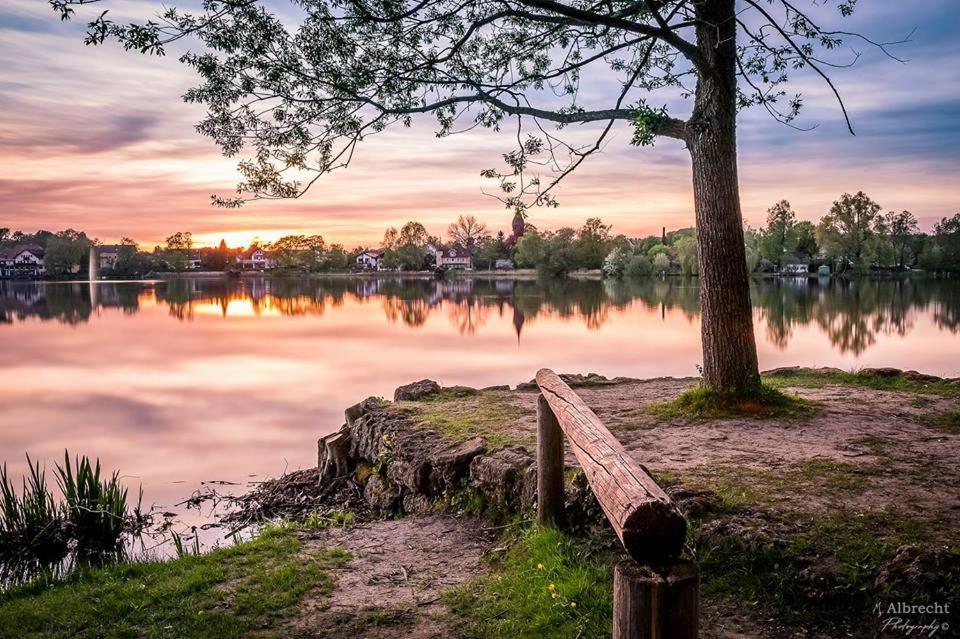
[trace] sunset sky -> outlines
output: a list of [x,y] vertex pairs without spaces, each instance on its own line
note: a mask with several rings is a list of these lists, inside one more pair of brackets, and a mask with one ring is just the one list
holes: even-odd
[[[364,141],[351,167],[322,178],[308,195],[297,201],[253,203],[239,210],[216,209],[209,204],[211,194],[231,195],[236,179],[235,160],[222,157],[214,142],[195,133],[193,126],[203,113],[198,106],[184,104],[178,97],[195,82],[191,71],[177,62],[175,55],[159,58],[124,53],[116,44],[86,48],[82,42],[87,13],[71,23],[60,23],[43,0],[4,0],[0,5],[0,226],[23,230],[77,228],[108,243],[129,235],[148,247],[176,230],[192,231],[199,244],[245,244],[255,236],[268,241],[287,233],[317,233],[348,246],[377,244],[385,227],[416,219],[437,235],[460,214],[475,214],[495,230],[509,230],[510,213],[481,191],[480,169],[496,166],[501,154],[511,149],[511,134],[478,131],[439,140],[429,119],[417,121],[411,129],[392,130]],[[776,123],[760,110],[745,112],[740,119],[740,168],[744,215],[750,225],[761,225],[766,208],[781,197],[790,200],[802,219],[818,219],[842,191],[864,190],[887,210],[911,209],[927,231],[937,219],[960,211],[956,183],[960,157],[960,57],[955,0],[877,0],[860,2],[856,16],[842,25],[888,41],[900,38],[916,28],[911,41],[896,50],[909,63],[897,63],[859,44],[863,57],[855,67],[833,73],[848,105],[858,136],[848,135],[835,102],[811,75],[800,73],[794,87],[804,91],[806,105],[800,125],[818,125],[813,131],[799,132]],[[689,158],[678,141],[661,139],[653,149],[629,146],[631,132],[624,122],[602,154],[592,158],[561,187],[559,209],[531,211],[531,221],[539,226],[579,225],[587,216],[600,216],[618,232],[640,235],[693,224]],[[147,15],[161,7],[155,0],[108,2],[120,14]]]

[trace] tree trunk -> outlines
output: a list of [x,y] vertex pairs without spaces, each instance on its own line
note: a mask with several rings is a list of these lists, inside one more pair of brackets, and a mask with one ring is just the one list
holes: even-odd
[[710,387],[723,391],[744,392],[757,387],[760,381],[753,327],[737,174],[736,123],[736,43],[735,0],[704,0],[697,3],[697,43],[705,65],[699,72],[693,115],[689,124],[688,145],[691,155],[698,247],[704,382]]

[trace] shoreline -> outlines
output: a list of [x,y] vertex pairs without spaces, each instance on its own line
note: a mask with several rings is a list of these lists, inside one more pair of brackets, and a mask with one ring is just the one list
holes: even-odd
[[[299,574],[306,588],[276,617],[239,620],[291,635],[291,628],[323,629],[331,637],[363,636],[387,618],[385,637],[416,636],[419,628],[441,628],[434,636],[457,636],[465,627],[484,628],[489,617],[524,620],[515,603],[531,596],[539,609],[552,610],[551,584],[569,601],[579,602],[588,636],[604,635],[612,566],[623,554],[574,460],[567,454],[565,532],[545,532],[530,524],[536,493],[534,449],[538,387],[532,382],[478,389],[420,380],[397,388],[391,401],[372,396],[346,409],[340,430],[318,439],[318,466],[268,481],[241,497],[230,525],[281,521],[254,540],[197,557],[107,569],[71,581],[12,593],[0,607],[0,622],[18,607],[83,606],[88,596],[107,597],[98,579],[132,570],[176,577],[189,567],[222,564],[233,583],[246,583],[251,571],[283,559],[285,570],[319,561],[322,572]],[[960,522],[960,380],[889,368],[846,371],[792,367],[764,371],[764,381],[806,400],[813,410],[798,416],[664,416],[653,408],[695,385],[696,378],[607,378],[593,373],[561,376],[677,503],[689,523],[688,545],[706,583],[701,620],[706,636],[733,625],[745,636],[771,639],[796,634],[867,637],[874,632],[873,602],[886,598],[946,597],[960,585],[960,549],[950,535]],[[566,617],[546,615],[550,636],[561,636]],[[144,605],[182,607],[195,616],[198,604],[189,599]],[[574,574],[595,574],[590,596],[578,587]],[[64,635],[73,630],[72,619],[57,617]],[[77,611],[78,623],[93,623]],[[94,623],[113,624],[109,616]],[[738,602],[756,602],[745,610]]]

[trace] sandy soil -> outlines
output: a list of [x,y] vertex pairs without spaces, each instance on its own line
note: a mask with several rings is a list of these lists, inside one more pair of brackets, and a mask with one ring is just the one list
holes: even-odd
[[343,529],[335,528],[306,534],[303,549],[305,561],[318,546],[342,547],[350,551],[353,557],[343,569],[334,572],[338,588],[328,597],[306,601],[301,611],[288,628],[290,637],[357,638],[387,639],[403,637],[407,639],[438,639],[452,637],[456,633],[443,621],[445,608],[440,599],[443,592],[479,574],[483,555],[493,548],[497,535],[480,520],[441,515],[372,522]]

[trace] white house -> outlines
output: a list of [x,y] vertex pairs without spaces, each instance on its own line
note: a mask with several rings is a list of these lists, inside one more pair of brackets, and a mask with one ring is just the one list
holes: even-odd
[[366,270],[379,270],[384,254],[384,250],[365,250],[358,255],[356,259],[356,264],[359,269]]
[[35,278],[45,276],[44,255],[44,249],[35,245],[20,245],[10,249],[0,249],[0,276],[10,278],[16,277],[23,278]]
[[100,269],[113,269],[116,264],[121,246],[119,245],[102,245],[97,248],[97,253]]
[[242,253],[237,260],[243,270],[266,270],[274,268],[275,262],[269,255],[267,251],[258,246],[252,246]]
[[436,253],[436,268],[449,269],[455,268],[467,270],[473,270],[473,264],[472,257],[469,252],[461,247],[454,246],[442,249]]

